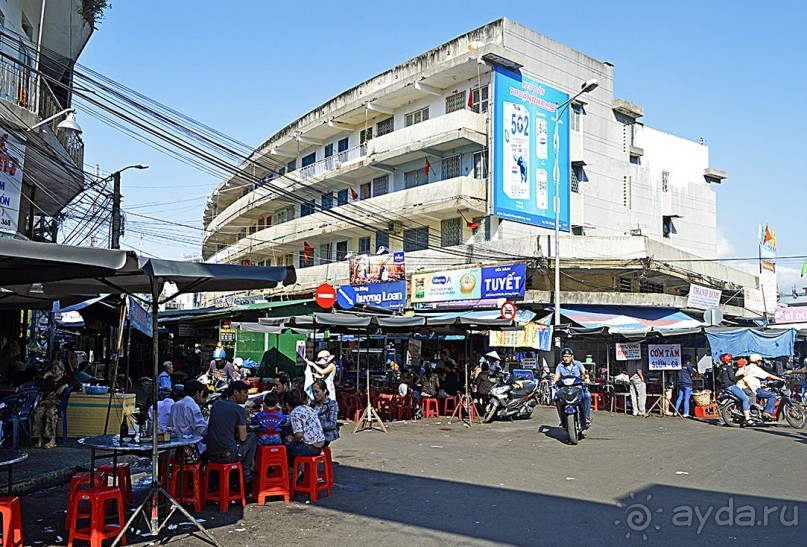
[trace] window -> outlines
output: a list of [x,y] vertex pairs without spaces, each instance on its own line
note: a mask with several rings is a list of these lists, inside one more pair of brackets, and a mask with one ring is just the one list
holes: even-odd
[[349,199],[349,189],[343,189],[338,191],[337,196],[337,206],[341,206],[347,204]]
[[388,193],[388,187],[389,175],[384,175],[373,179],[372,184],[372,194],[374,197],[383,195]]
[[462,175],[461,170],[461,155],[456,155],[442,160],[441,171],[441,180],[458,177]]
[[486,179],[488,175],[488,167],[487,150],[483,151],[477,152],[473,154],[474,170],[474,178],[479,179]]
[[639,281],[639,293],[664,293],[664,285],[660,283],[655,282],[644,279]]
[[336,261],[344,261],[348,251],[348,241],[338,241],[336,244]]
[[669,171],[664,170],[663,172],[662,170],[661,181],[661,186],[662,192],[668,192],[669,190]]
[[349,138],[347,137],[338,141],[337,146],[337,150],[338,152],[342,152],[347,150],[349,145]]
[[617,278],[618,282],[617,288],[618,292],[632,292],[632,284],[631,279],[627,278],[619,277],[621,278]]
[[268,227],[272,226],[273,220],[273,214],[266,214],[259,218],[258,225],[258,229],[261,230]]
[[489,88],[487,85],[475,88],[471,91],[472,103],[472,110],[477,113],[484,113],[488,111],[489,97]]
[[315,208],[315,204],[313,200],[307,200],[301,204],[300,216],[302,217],[310,215],[314,213]]
[[641,157],[639,156],[630,156],[630,163],[636,165],[641,165]]
[[324,156],[325,158],[330,157],[334,155],[334,147],[333,143],[330,143],[324,146]]
[[316,162],[316,152],[312,152],[311,154],[307,155],[302,158],[301,163],[302,167],[305,167],[312,164]]
[[573,163],[571,171],[571,191],[579,194],[579,183],[585,181],[585,177],[582,165],[578,163]]
[[441,247],[446,247],[458,245],[462,243],[462,218],[453,218],[441,221]]
[[285,254],[283,260],[283,265],[289,266],[293,266],[294,264],[294,255],[292,254]]
[[581,124],[582,106],[578,104],[572,104],[570,111],[570,126],[571,130],[579,132],[581,129]]
[[360,186],[360,194],[359,199],[363,200],[368,199],[371,197],[371,183],[368,182],[361,185]]
[[664,215],[662,221],[662,230],[664,238],[670,238],[672,234],[677,234],[677,231],[674,225],[674,219],[679,218],[678,215],[669,215],[671,216]]
[[358,243],[358,254],[366,254],[370,253],[371,239],[369,236],[359,238]]
[[390,118],[377,123],[376,127],[377,131],[377,136],[381,136],[390,133],[394,131],[394,118]]
[[333,192],[329,192],[321,194],[321,206],[322,210],[327,210],[333,208],[333,204],[334,198]]
[[385,230],[376,231],[375,238],[376,236],[376,253],[381,247],[385,247],[388,251],[390,249],[389,232]]
[[476,217],[472,219],[472,223],[480,223],[479,227],[472,228],[473,243],[481,243],[490,240],[490,231],[491,223],[490,216],[486,216],[484,217]]
[[319,264],[329,264],[331,261],[331,252],[332,248],[331,243],[320,244],[320,249]]
[[427,106],[426,108],[409,113],[405,115],[404,120],[404,126],[408,127],[412,125],[420,123],[429,119],[429,109]]
[[287,163],[286,168],[286,172],[291,172],[295,170],[296,170],[296,159],[294,159]]
[[428,249],[429,247],[429,227],[427,226],[405,230],[403,234],[403,248],[404,252],[409,252]]
[[249,235],[253,235],[258,229],[257,223],[249,227],[249,232],[248,230]]
[[314,265],[314,257],[312,253],[307,256],[306,257],[305,250],[301,250],[299,253],[299,268],[305,268],[310,267]]
[[447,114],[455,111],[464,109],[466,105],[466,96],[465,91],[460,91],[462,92],[455,93],[447,97],[446,98],[446,106],[445,110]]
[[416,187],[422,185],[428,184],[428,175],[426,174],[424,169],[420,168],[413,171],[409,171],[404,173],[405,188],[407,189]]
[[364,144],[367,141],[372,139],[373,137],[373,129],[371,126],[370,128],[364,129],[360,131],[360,144]]
[[261,266],[270,267],[272,266],[272,258],[268,258],[259,262],[260,267]]

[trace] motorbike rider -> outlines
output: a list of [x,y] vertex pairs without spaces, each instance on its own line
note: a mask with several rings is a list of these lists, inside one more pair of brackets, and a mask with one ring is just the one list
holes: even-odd
[[240,379],[237,375],[235,368],[232,363],[226,360],[226,354],[224,349],[218,346],[213,353],[213,359],[210,364],[208,372],[209,377],[215,382],[220,380],[225,382],[228,384]]
[[[785,371],[785,375],[800,374],[807,374],[807,358],[805,358],[802,363],[803,366],[801,368],[797,368]],[[805,401],[805,396],[807,393],[807,381],[802,381],[801,388],[800,399],[803,404]]]
[[734,361],[733,356],[729,353],[724,353],[719,357],[722,365],[718,374],[717,380],[721,387],[736,396],[741,402],[744,419],[747,425],[756,425],[750,416],[750,407],[751,403],[749,397],[738,383],[742,379],[742,374],[738,375],[738,368],[744,368],[747,364],[747,360],[741,357]]
[[743,369],[743,380],[758,398],[765,399],[765,409],[763,413],[763,417],[769,420],[775,420],[773,413],[776,402],[776,394],[761,387],[761,380],[775,380],[784,382],[784,379],[769,373],[760,366],[763,361],[761,354],[753,354],[749,356],[749,364]]
[[[574,354],[572,348],[566,347],[561,352],[561,362],[557,365],[553,379],[553,386],[556,386],[561,377],[573,376],[581,379],[587,383],[589,379],[588,373],[582,363],[574,359]],[[585,427],[590,427],[591,421],[591,396],[586,387],[584,387],[582,393],[582,399],[586,422]],[[558,405],[558,414],[562,421],[561,409]]]

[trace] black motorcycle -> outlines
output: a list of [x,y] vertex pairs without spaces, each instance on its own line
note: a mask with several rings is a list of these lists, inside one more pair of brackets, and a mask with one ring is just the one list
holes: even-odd
[[496,418],[502,419],[523,417],[529,418],[538,403],[538,383],[533,380],[515,380],[510,374],[500,373],[490,376],[494,383],[489,394],[489,399],[482,418],[484,423],[490,423]]
[[[807,414],[804,407],[792,399],[790,390],[781,381],[768,382],[767,388],[776,394],[777,401],[773,412],[774,420],[767,420],[762,416],[763,408],[757,404],[752,404],[750,408],[750,418],[760,424],[778,422],[783,416],[792,428],[803,429],[807,423]],[[742,411],[742,401],[732,392],[725,388],[722,393],[718,407],[720,415],[727,426],[736,427],[745,425],[745,420]]]
[[555,400],[561,419],[561,425],[567,430],[569,442],[572,446],[578,444],[579,439],[583,437],[583,432],[585,428],[585,415],[583,403],[583,398],[585,390],[585,384],[581,378],[574,376],[563,376],[559,380],[556,386],[556,390]]

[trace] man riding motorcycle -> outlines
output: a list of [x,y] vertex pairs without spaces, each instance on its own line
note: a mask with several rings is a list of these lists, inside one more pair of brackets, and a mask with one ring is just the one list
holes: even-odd
[[772,420],[776,419],[773,413],[776,402],[776,394],[766,390],[761,387],[761,380],[773,380],[784,381],[784,379],[769,373],[759,366],[763,361],[762,356],[758,354],[753,354],[749,356],[749,364],[744,368],[742,376],[744,383],[755,393],[758,398],[765,399],[765,408],[763,414],[764,419]]
[[[574,360],[574,354],[571,348],[566,347],[561,352],[561,362],[557,365],[553,379],[553,386],[556,386],[561,377],[572,376],[578,377],[587,382],[589,379],[588,374],[584,366],[578,361]],[[582,398],[586,421],[585,428],[591,427],[591,396],[587,389],[584,387]],[[560,405],[558,405],[559,418],[563,421]]]
[[232,363],[226,360],[226,354],[224,349],[219,347],[214,350],[213,355],[213,359],[210,364],[208,375],[214,386],[221,381],[228,384],[240,379]]
[[722,365],[718,374],[717,380],[720,386],[725,390],[730,392],[740,400],[743,414],[746,425],[757,425],[750,415],[751,400],[740,385],[743,374],[738,372],[738,368],[742,370],[747,364],[747,360],[741,357],[734,361],[732,355],[728,353],[724,353],[720,358]]

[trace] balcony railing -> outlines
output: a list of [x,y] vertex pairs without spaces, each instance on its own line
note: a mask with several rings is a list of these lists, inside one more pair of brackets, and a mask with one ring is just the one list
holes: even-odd
[[367,146],[365,142],[359,146],[340,152],[337,154],[311,164],[300,169],[299,176],[301,181],[327,173],[340,168],[345,164],[357,159],[367,156]]
[[[44,79],[38,78],[37,74],[23,64],[6,57],[0,57],[0,99],[6,100],[35,114],[41,119],[45,119],[59,113],[64,109]],[[84,143],[81,138],[73,132],[56,129],[61,119],[54,119],[48,126],[78,167],[83,168]]]

